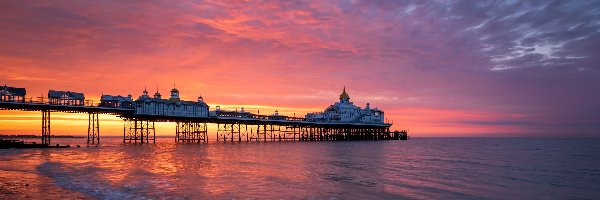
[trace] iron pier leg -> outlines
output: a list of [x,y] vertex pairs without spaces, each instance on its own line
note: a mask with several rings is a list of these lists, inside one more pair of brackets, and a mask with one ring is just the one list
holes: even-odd
[[137,121],[136,122],[136,131],[137,133],[137,128],[138,128],[137,124],[138,124],[137,122],[139,122],[139,137],[141,144],[145,143],[144,142],[143,137],[143,121]]
[[50,129],[50,111],[46,110],[42,110],[42,136],[41,141],[42,139],[42,144],[50,145],[50,138],[51,134]]
[[88,113],[88,128],[87,141],[88,145],[90,142],[90,138],[91,128],[90,130],[91,126],[91,122],[92,124],[91,119],[91,113]]
[[155,128],[154,124],[155,126],[155,122],[153,120],[152,124],[153,136],[153,143],[156,143],[156,139]]
[[97,142],[98,143],[100,142],[100,138],[99,133],[100,133],[99,126],[99,118],[98,113],[94,113],[90,112],[89,114],[88,112],[88,128],[87,143],[91,143],[90,142],[93,144]]
[[218,143],[219,140],[220,126],[221,125],[217,123],[217,130],[216,139]]
[[96,137],[97,143],[98,145],[100,142],[100,130],[99,126],[100,128],[99,123],[99,115],[100,114],[96,113],[96,132],[97,130],[96,134],[97,133]]
[[146,135],[146,143],[149,143],[149,128],[148,130],[149,126],[148,128],[149,124],[149,123],[150,122],[146,121],[146,125],[145,129]]
[[267,134],[266,126],[268,125],[263,125],[264,140],[264,141],[268,141],[267,140],[266,136]]

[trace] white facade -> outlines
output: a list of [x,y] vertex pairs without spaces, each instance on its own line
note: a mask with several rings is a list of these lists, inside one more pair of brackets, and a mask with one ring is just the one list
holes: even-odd
[[344,89],[340,97],[340,101],[333,104],[329,106],[326,110],[322,112],[312,113],[308,113],[305,117],[306,121],[325,122],[332,122],[355,123],[369,123],[380,124],[384,123],[384,112],[376,108],[371,110],[369,102],[364,109],[354,105],[353,102],[349,101],[351,99]]
[[154,97],[150,97],[146,89],[143,91],[143,95],[138,98],[135,102],[135,114],[154,115],[174,116],[189,117],[208,117],[209,109],[208,105],[204,102],[202,97],[200,96],[197,101],[183,101],[179,99],[179,92],[175,87],[171,92],[171,98],[167,99],[162,99],[161,94],[157,91],[154,95]]

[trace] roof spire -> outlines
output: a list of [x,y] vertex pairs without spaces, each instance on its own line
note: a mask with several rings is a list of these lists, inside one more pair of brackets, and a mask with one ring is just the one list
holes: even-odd
[[154,93],[154,98],[156,98],[160,99],[161,98],[161,94],[159,92],[158,86],[155,95]]
[[342,94],[340,94],[340,100],[343,101],[348,101],[350,99],[348,94],[347,94],[345,90],[345,86],[344,86]]

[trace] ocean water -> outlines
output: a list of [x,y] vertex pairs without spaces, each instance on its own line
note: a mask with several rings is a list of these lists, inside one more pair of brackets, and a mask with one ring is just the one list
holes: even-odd
[[[156,144],[123,144],[120,138],[103,137],[101,146],[63,149],[20,149],[0,150],[0,191],[4,191],[0,198],[34,198],[57,199],[74,198],[107,199],[600,199],[600,139],[503,138],[414,138],[408,141],[273,142],[210,143],[206,144],[176,144],[172,138],[159,138]],[[85,142],[82,138],[54,139],[53,142],[64,144],[77,144]]]

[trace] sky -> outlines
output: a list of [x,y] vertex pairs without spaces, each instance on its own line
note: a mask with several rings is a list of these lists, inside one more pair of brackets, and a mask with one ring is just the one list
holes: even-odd
[[[368,103],[383,110],[394,130],[409,129],[412,136],[483,136],[600,137],[600,1],[555,1],[551,0],[501,1],[427,1],[378,0],[304,1],[115,1],[48,1],[8,0],[0,2],[0,84],[27,88],[28,97],[45,96],[50,89],[83,92],[87,99],[97,101],[102,94],[139,96],[145,86],[152,93],[158,90],[165,96],[175,83],[183,99],[195,100],[200,94],[211,107],[220,106],[227,109],[242,108],[267,114],[277,109],[280,113],[301,116],[308,112],[322,111],[337,100],[344,86],[356,105],[363,107]],[[0,133],[41,134],[41,112],[0,111]],[[86,134],[87,114],[53,114],[52,134]],[[102,115],[101,120],[101,133],[120,135],[123,122],[118,117]],[[161,133],[172,134],[175,125],[164,124]]]

